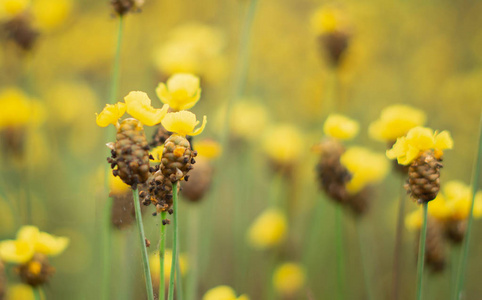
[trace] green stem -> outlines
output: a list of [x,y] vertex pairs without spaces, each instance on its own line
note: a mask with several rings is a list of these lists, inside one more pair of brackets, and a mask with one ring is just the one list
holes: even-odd
[[396,234],[394,250],[393,266],[392,289],[392,294],[391,299],[396,300],[398,299],[399,284],[400,270],[401,250],[403,239],[403,226],[405,210],[405,198],[404,196],[406,192],[402,181],[401,188],[402,186],[399,202],[397,221]]
[[44,300],[47,298],[45,297],[42,298],[41,293],[41,288],[39,287],[33,287],[32,290],[34,295],[34,299],[37,300]]
[[166,217],[167,213],[165,212],[161,212],[160,231],[159,257],[160,261],[159,292],[159,300],[164,300],[165,298],[165,286],[164,265],[165,246],[166,236],[166,226],[168,225],[163,225],[162,222]]
[[450,280],[450,292],[451,298],[449,299],[456,299],[456,294],[457,274],[457,263],[459,260],[460,249],[459,245],[455,245],[451,247],[450,273],[451,273]]
[[337,274],[338,288],[338,299],[341,300],[345,299],[344,293],[345,275],[345,270],[344,261],[345,257],[344,253],[343,236],[343,207],[340,205],[336,205],[335,220],[336,234],[337,262],[338,270]]
[[472,178],[472,199],[471,203],[470,212],[468,218],[467,230],[463,246],[462,247],[462,255],[459,266],[458,275],[458,282],[456,288],[456,299],[460,299],[464,288],[466,273],[466,268],[467,264],[469,247],[470,243],[471,230],[473,221],[473,214],[475,199],[476,194],[479,181],[480,171],[480,166],[482,159],[482,114],[481,112],[479,128],[478,148],[476,154],[473,171]]
[[139,198],[138,188],[133,190],[133,198],[135,210],[136,220],[138,228],[139,236],[139,240],[141,248],[141,253],[146,284],[146,292],[149,300],[154,300],[152,283],[148,257],[146,245],[146,241],[143,224]]
[[[108,197],[103,210],[103,227],[102,234],[103,234],[102,241],[103,249],[102,266],[103,264],[102,273],[102,299],[106,300],[110,298],[111,274],[111,265],[112,241],[111,222],[112,198]],[[109,103],[112,105],[117,97],[118,89],[120,58],[120,54],[122,39],[123,18],[120,15],[119,19],[117,39],[116,49],[113,68],[113,72],[111,80],[111,87],[109,97]],[[106,138],[107,142],[113,141],[115,137],[115,129],[111,125],[107,130]],[[107,164],[105,176],[105,187],[106,191],[109,191],[110,172],[110,166]]]
[[[362,241],[367,241],[367,239],[363,237],[363,233],[362,231],[364,230],[363,225],[362,225],[360,220],[357,220],[356,224],[355,225],[357,233],[358,239],[357,238],[361,256],[362,270],[364,279],[364,283],[367,295],[367,299],[372,300],[370,299],[374,299],[372,292],[370,281],[370,273],[368,269],[368,265],[367,260],[369,256],[367,255],[366,250]],[[368,241],[367,244],[371,244]]]
[[178,182],[174,182],[172,187],[173,193],[173,227],[174,225],[173,241],[172,258],[170,278],[169,285],[168,300],[173,300],[174,292],[174,286],[176,270],[177,257],[178,253],[177,251],[178,245],[178,201],[177,188]]
[[423,276],[425,257],[425,245],[427,229],[427,219],[428,203],[423,203],[423,222],[420,239],[419,245],[419,249],[417,265],[417,295],[416,300],[422,300],[423,280]]
[[176,254],[178,258],[176,262],[176,288],[177,292],[176,297],[177,295],[176,300],[182,300],[184,295],[183,290],[182,279],[182,275],[180,267],[179,250],[179,245],[177,248],[177,254]]
[[198,258],[199,236],[198,232],[199,224],[199,207],[196,205],[192,205],[189,210],[190,214],[189,219],[189,246],[190,256],[189,263],[191,267],[189,274],[189,283],[187,289],[187,299],[197,299],[198,281],[198,274],[199,276],[198,267]]

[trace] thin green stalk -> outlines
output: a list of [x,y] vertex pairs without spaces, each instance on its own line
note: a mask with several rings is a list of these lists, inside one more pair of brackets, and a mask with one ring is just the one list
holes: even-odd
[[[102,224],[103,228],[102,233],[102,266],[102,299],[106,300],[110,298],[111,276],[111,265],[112,241],[111,222],[112,198],[108,197],[103,210],[103,220]],[[117,98],[119,82],[120,54],[122,39],[123,17],[119,16],[117,40],[111,82],[109,97],[109,103],[113,104]],[[115,136],[115,129],[110,126],[107,130],[106,140],[109,142],[113,141]],[[105,188],[107,192],[109,190],[110,170],[109,165],[107,165],[105,175]]]
[[184,295],[182,281],[182,275],[180,267],[179,250],[179,245],[177,248],[177,254],[176,254],[178,258],[176,262],[176,292],[177,290],[176,296],[176,300],[182,300]]
[[34,298],[36,300],[45,300],[46,298],[47,297],[43,297],[43,299],[42,299],[41,292],[41,288],[39,287],[33,287],[32,290],[33,290]]
[[[358,239],[357,238],[359,249],[360,249],[362,269],[364,280],[365,290],[366,288],[367,299],[370,300],[374,299],[370,282],[370,273],[368,269],[368,264],[367,260],[369,256],[367,255],[366,250],[362,241],[366,241],[366,238],[363,237],[363,234],[364,226],[362,225],[360,220],[355,220],[357,221],[355,225],[357,233]],[[371,244],[368,241],[367,244]]]
[[139,236],[139,240],[141,248],[141,253],[143,265],[143,269],[145,277],[146,283],[146,292],[149,300],[154,300],[152,283],[148,257],[146,245],[146,241],[143,224],[139,198],[138,188],[133,190],[133,198],[135,210],[136,220],[138,228]]
[[177,188],[178,182],[174,182],[172,187],[173,193],[173,225],[174,229],[173,236],[173,241],[172,258],[170,278],[169,285],[168,300],[173,300],[174,294],[174,286],[176,270],[177,257],[178,253],[177,248],[178,250],[178,240],[179,242],[178,235],[178,201]]
[[456,299],[456,294],[457,274],[457,262],[459,261],[460,247],[459,245],[453,245],[450,250],[451,254],[450,265],[450,275],[451,273],[450,280],[450,284],[449,282],[450,288],[450,292],[451,298],[449,299]]
[[189,281],[187,289],[187,299],[197,299],[198,281],[199,272],[198,259],[199,238],[198,229],[200,228],[199,223],[199,207],[196,205],[191,205],[189,212],[189,253],[189,262],[191,267],[189,274]]
[[159,291],[159,300],[164,300],[165,298],[165,286],[164,265],[165,246],[166,236],[166,225],[162,225],[162,220],[166,219],[167,212],[161,212],[160,231],[159,255],[160,262]]
[[476,194],[478,186],[480,173],[480,167],[482,159],[482,114],[481,112],[479,128],[478,148],[476,154],[473,171],[472,178],[472,198],[469,216],[468,217],[467,231],[462,249],[462,255],[459,266],[458,275],[458,282],[456,288],[456,300],[461,298],[465,283],[466,271],[470,241],[472,224],[473,222],[473,214],[475,199]]
[[420,239],[419,245],[419,249],[417,265],[417,300],[422,300],[423,280],[423,276],[425,257],[425,247],[427,228],[427,219],[428,203],[423,203],[423,222]]
[[345,264],[344,260],[345,258],[344,252],[343,237],[343,207],[340,205],[336,205],[335,219],[336,225],[335,223],[336,231],[336,245],[337,265],[338,269],[337,271],[338,293],[338,299],[341,300],[345,299],[344,289],[345,281]]
[[400,195],[398,211],[396,233],[394,251],[393,263],[392,290],[392,294],[391,299],[396,300],[398,299],[399,293],[400,262],[401,258],[401,250],[403,239],[403,226],[405,210],[405,197],[406,191],[404,187],[402,181],[401,188],[401,195]]

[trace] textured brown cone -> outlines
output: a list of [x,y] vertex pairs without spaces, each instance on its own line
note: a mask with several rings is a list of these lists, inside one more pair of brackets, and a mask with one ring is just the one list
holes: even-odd
[[433,156],[433,151],[426,151],[410,165],[408,173],[408,184],[407,189],[410,193],[412,198],[416,200],[420,203],[426,203],[436,198],[437,195],[440,189],[440,169],[442,166],[441,162]]
[[[443,233],[443,228],[441,223],[434,219],[429,217],[427,221],[427,229],[425,255],[425,261],[428,267],[434,272],[442,272],[445,267],[445,243]],[[420,239],[418,235],[417,240],[416,256],[418,255],[419,243]]]
[[159,146],[164,145],[165,141],[172,135],[172,132],[167,131],[161,124],[159,124],[152,138],[152,140],[150,144],[150,146],[154,148]]
[[192,202],[196,202],[203,198],[203,197],[211,185],[213,172],[213,167],[209,163],[209,162],[203,159],[198,159],[196,162],[196,167],[189,172],[189,180],[182,183],[182,187],[181,192],[184,197]]
[[450,220],[446,222],[445,221],[444,227],[445,235],[449,240],[451,242],[455,244],[459,244],[463,241],[467,227],[467,220]]
[[173,186],[171,181],[162,174],[161,170],[157,170],[149,180],[147,184],[147,193],[141,193],[141,197],[144,205],[148,205],[152,203],[156,208],[156,212],[162,212],[167,211],[172,208],[173,200],[172,190]]
[[137,120],[132,118],[122,121],[117,131],[116,141],[112,150],[112,157],[107,160],[110,162],[112,168],[118,167],[112,171],[115,176],[119,176],[123,181],[123,182],[136,188],[137,184],[141,184],[146,182],[150,175],[149,168],[149,147],[144,132],[142,124]]
[[197,152],[192,150],[189,141],[185,137],[178,135],[172,135],[165,141],[164,148],[161,160],[161,168],[162,174],[172,182],[175,182],[183,179],[192,168],[192,166],[195,162],[194,158],[197,154]]
[[6,279],[4,267],[3,263],[0,260],[0,300],[4,300],[5,299],[6,291]]
[[[23,282],[32,286],[36,286],[44,284],[48,281],[51,276],[55,273],[55,269],[49,264],[46,256],[36,253],[32,260],[18,267],[17,270],[19,274],[22,281]],[[37,264],[40,267],[37,272],[32,272],[33,269],[37,269],[32,267],[33,264]]]
[[3,26],[7,33],[7,37],[12,40],[23,50],[28,51],[32,49],[36,41],[39,34],[36,30],[32,28],[31,20],[24,14],[22,14],[7,22]]
[[350,175],[348,171],[340,162],[340,158],[344,151],[345,151],[342,145],[337,141],[333,139],[326,139],[320,143],[317,147],[320,150],[321,154],[320,160],[316,167],[319,183],[321,188],[334,200],[341,203],[345,203],[349,196],[348,192],[346,190],[345,185],[350,179]]

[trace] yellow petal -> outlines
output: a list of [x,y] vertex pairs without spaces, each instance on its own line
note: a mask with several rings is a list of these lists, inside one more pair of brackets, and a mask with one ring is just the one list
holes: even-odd
[[113,125],[117,124],[118,120],[122,117],[126,110],[126,106],[124,103],[118,102],[117,104],[113,105],[107,104],[101,113],[97,115],[96,120],[97,125],[101,127],[106,127],[110,124],[114,124]]
[[0,259],[6,262],[16,263],[17,264],[21,264],[25,263],[30,260],[33,256],[35,251],[34,245],[28,241],[18,240],[7,240],[0,243]]
[[287,221],[285,215],[280,211],[276,209],[268,209],[261,214],[253,223],[249,229],[248,234],[248,239],[251,245],[256,248],[261,249],[272,247],[277,245],[286,238],[287,230]]
[[276,290],[279,294],[287,298],[293,298],[296,294],[304,286],[306,277],[304,269],[298,264],[294,263],[284,263],[276,268],[274,272],[273,279],[273,283]]
[[17,240],[25,241],[26,242],[30,242],[33,246],[37,242],[39,235],[40,232],[38,228],[34,226],[28,226],[22,226],[17,233]]
[[435,143],[433,130],[429,128],[422,127],[418,126],[418,127],[413,128],[408,132],[406,137],[408,144],[412,145],[413,147],[417,148],[422,151],[430,149],[434,147]]
[[351,139],[356,136],[359,130],[359,124],[355,121],[342,115],[335,114],[331,114],[325,121],[323,129],[325,134],[331,137],[346,140]]
[[160,109],[156,109],[151,106],[151,101],[146,93],[138,91],[131,91],[124,99],[127,107],[127,111],[130,115],[138,120],[144,124],[148,126],[153,126],[160,123],[164,117],[167,113],[169,106],[165,105]]
[[[8,287],[6,300],[37,300],[32,287],[30,285],[26,284],[14,284],[14,285]],[[46,300],[44,292],[41,289],[39,292],[40,296],[40,300]]]
[[199,123],[196,119],[196,115],[189,111],[180,111],[178,112],[168,113],[162,121],[163,127],[167,130],[183,136],[190,135],[196,135],[202,132],[205,126],[206,122],[206,117],[204,117],[203,123],[201,127],[194,132],[194,127]]
[[203,132],[204,129],[207,123],[207,117],[205,116],[203,116],[203,121],[201,127],[200,127],[190,134],[188,135],[194,136],[198,135]]
[[186,73],[176,73],[168,79],[167,84],[160,83],[156,89],[156,92],[160,100],[170,106],[172,110],[177,111],[188,109],[192,107],[196,104],[200,97],[201,90],[199,77]]
[[453,140],[449,132],[447,131],[443,131],[436,135],[435,140],[435,148],[438,149],[442,150],[445,149],[452,149],[453,147]]
[[236,296],[234,291],[231,287],[227,286],[218,286],[207,291],[205,295],[204,295],[202,299],[205,300],[236,300]]
[[47,255],[54,256],[58,255],[64,251],[67,247],[69,243],[69,239],[65,237],[56,237],[44,232],[40,232],[39,237],[35,246],[35,251]]

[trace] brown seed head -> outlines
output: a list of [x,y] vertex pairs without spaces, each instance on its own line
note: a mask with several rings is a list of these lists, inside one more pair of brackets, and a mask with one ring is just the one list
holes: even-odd
[[36,253],[32,259],[28,262],[24,264],[17,267],[17,272],[19,273],[20,277],[23,282],[32,286],[36,286],[44,284],[48,281],[51,276],[55,273],[55,269],[49,264],[46,256],[38,253]]

